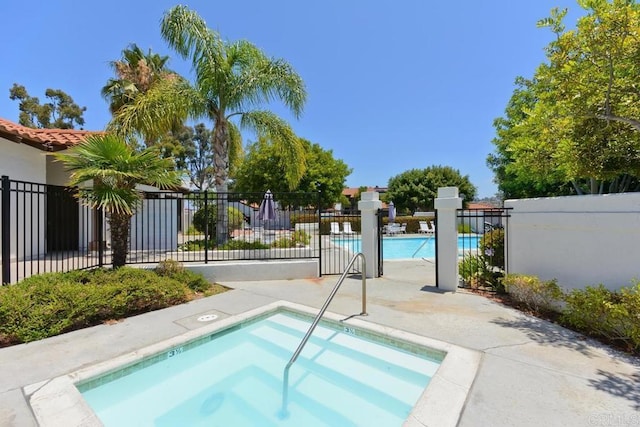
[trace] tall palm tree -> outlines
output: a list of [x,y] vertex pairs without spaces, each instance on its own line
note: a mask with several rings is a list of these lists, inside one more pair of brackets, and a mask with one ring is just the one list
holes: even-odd
[[112,134],[91,135],[82,143],[56,155],[56,159],[63,162],[71,174],[69,185],[76,186],[89,181],[93,182],[92,188],[81,187],[79,195],[82,201],[92,207],[99,207],[109,214],[113,252],[112,263],[114,268],[124,266],[129,246],[129,235],[131,219],[137,208],[141,199],[141,192],[136,189],[136,185],[141,184],[151,185],[162,189],[176,187],[180,184],[179,175],[174,171],[172,158],[159,158],[157,151],[151,147],[138,153],[122,139]]
[[131,102],[140,94],[146,93],[157,80],[163,78],[172,73],[166,66],[169,56],[162,56],[149,50],[146,54],[137,44],[133,43],[122,51],[122,59],[109,62],[116,76],[115,78],[110,78],[102,89],[101,94],[109,103],[109,107],[112,114],[118,110],[124,105]]
[[[259,108],[274,100],[281,100],[297,118],[300,114],[307,96],[302,79],[286,61],[267,57],[259,48],[247,41],[227,42],[222,40],[219,34],[208,27],[200,15],[184,6],[176,6],[165,13],[161,23],[161,34],[170,46],[185,59],[191,60],[195,78],[192,86],[179,79],[168,81],[162,87],[158,86],[116,113],[111,126],[124,134],[154,132],[170,128],[176,117],[207,118],[213,122],[214,182],[216,191],[223,194],[227,192],[230,164],[242,147],[240,129],[252,129],[259,137],[266,137],[278,147],[288,161],[287,180],[292,188],[299,181],[305,170],[304,149],[300,141],[286,122],[271,112]],[[226,239],[225,220],[221,217],[218,222],[218,243]],[[225,215],[227,209],[218,209],[219,215]]]

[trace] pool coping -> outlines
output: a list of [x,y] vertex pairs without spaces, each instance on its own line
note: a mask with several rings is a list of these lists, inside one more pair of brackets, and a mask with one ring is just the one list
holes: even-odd
[[[76,425],[80,426],[102,426],[103,424],[82,396],[76,385],[138,363],[155,355],[198,340],[204,337],[283,309],[313,316],[317,315],[317,309],[286,301],[277,301],[240,314],[217,320],[212,323],[115,358],[83,368],[71,373],[46,380],[23,387],[23,391],[28,400],[38,424],[43,427]],[[479,367],[482,356],[481,352],[367,321],[362,318],[350,318],[327,311],[322,318],[334,322],[341,322],[376,335],[431,349],[446,354],[439,367],[404,423],[403,427],[438,426],[456,426]]]

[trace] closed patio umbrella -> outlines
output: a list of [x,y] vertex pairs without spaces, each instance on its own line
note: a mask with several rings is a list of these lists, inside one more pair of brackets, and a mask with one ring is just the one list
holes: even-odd
[[268,221],[276,219],[276,211],[275,202],[272,194],[270,190],[267,190],[260,205],[258,213],[258,219],[262,221]]
[[393,201],[390,201],[388,207],[389,211],[388,212],[388,221],[391,223],[395,221],[396,215],[396,210]]

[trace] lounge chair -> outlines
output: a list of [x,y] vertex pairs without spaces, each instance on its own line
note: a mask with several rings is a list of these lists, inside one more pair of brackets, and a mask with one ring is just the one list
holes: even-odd
[[430,224],[433,234],[437,233],[436,232],[436,225],[434,221],[430,221]]
[[344,222],[343,225],[343,233],[346,234],[351,235],[356,233],[352,230],[352,227],[350,222]]
[[340,227],[338,222],[331,222],[330,225],[330,234],[333,235],[339,235],[343,233],[340,231]]
[[397,234],[401,232],[401,226],[398,224],[392,223],[387,225],[387,232],[390,236],[391,235]]
[[434,230],[430,229],[428,224],[427,221],[419,221],[419,228],[418,232],[420,233],[429,234],[434,234]]
[[406,223],[402,223],[399,230],[400,233],[406,234],[406,229],[407,225]]

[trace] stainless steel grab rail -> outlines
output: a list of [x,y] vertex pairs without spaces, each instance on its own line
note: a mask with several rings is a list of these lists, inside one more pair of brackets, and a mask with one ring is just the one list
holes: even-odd
[[302,350],[311,336],[313,332],[347,275],[350,269],[353,265],[358,257],[362,257],[362,311],[360,315],[367,316],[366,307],[366,259],[362,253],[356,253],[347,266],[322,307],[296,350],[284,369],[283,376],[283,393],[281,413],[283,417],[287,415],[288,394],[289,372],[290,368],[297,359]]

